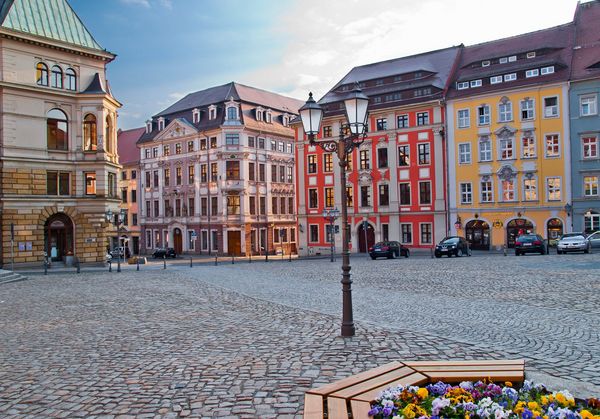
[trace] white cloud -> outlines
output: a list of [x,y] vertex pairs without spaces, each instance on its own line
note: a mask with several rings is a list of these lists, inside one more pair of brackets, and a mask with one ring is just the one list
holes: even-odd
[[138,5],[143,6],[149,8],[150,6],[150,4],[148,0],[120,0],[121,2],[125,4]]
[[130,5],[138,6],[142,6],[146,8],[150,8],[154,5],[159,5],[170,10],[173,8],[172,0],[151,0],[153,1],[147,0],[120,0],[122,3]]

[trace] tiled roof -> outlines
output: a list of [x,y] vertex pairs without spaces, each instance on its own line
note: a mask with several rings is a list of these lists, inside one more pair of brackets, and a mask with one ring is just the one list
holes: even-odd
[[118,135],[117,144],[119,159],[120,163],[124,165],[139,162],[140,158],[140,151],[137,147],[136,144],[139,139],[145,132],[145,128],[134,128],[136,129],[124,130],[125,131],[119,130]]
[[7,29],[54,40],[86,48],[104,51],[102,47],[97,43],[76,14],[66,0],[0,0],[0,26]]
[[575,42],[572,65],[571,79],[574,80],[586,79],[592,77],[600,77],[600,1],[596,0],[585,3],[579,3],[574,18],[576,31]]
[[103,86],[102,80],[101,79],[99,73],[95,73],[94,77],[88,86],[85,90],[80,93],[85,94],[105,94],[107,93]]

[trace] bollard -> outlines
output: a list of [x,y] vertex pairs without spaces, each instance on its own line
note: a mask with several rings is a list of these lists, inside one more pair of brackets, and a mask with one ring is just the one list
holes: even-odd
[[434,247],[432,247],[430,249],[431,257],[433,260],[434,256]]
[[292,255],[290,250],[289,255],[288,262],[291,262],[292,260],[291,255]]
[[249,255],[249,263],[252,263],[252,252],[250,252]]
[[234,264],[234,256],[232,253],[231,260],[231,264]]
[[166,269],[166,256],[167,255],[163,256],[163,269]]
[[81,272],[80,267],[80,263],[78,258],[77,257],[76,264],[76,272],[79,274]]
[[109,265],[109,272],[112,272],[112,260],[110,260],[108,261]]
[[47,275],[47,272],[48,264],[46,260],[44,260],[44,275]]
[[139,257],[140,256],[136,257],[136,271],[139,271],[140,267],[139,266]]
[[193,258],[194,257],[190,256],[190,268],[194,267],[193,266]]
[[218,264],[218,259],[217,254],[215,254],[215,258],[214,265],[217,266]]
[[507,249],[506,245],[503,245],[503,256],[507,256]]
[[281,258],[283,261],[284,257],[284,252],[282,248],[282,254]]

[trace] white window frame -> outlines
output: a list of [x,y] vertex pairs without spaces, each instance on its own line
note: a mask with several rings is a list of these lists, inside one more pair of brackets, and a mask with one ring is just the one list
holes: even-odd
[[[589,94],[580,96],[579,100],[580,108],[580,116],[584,117],[589,116],[597,115],[598,113],[597,98],[597,94]],[[584,112],[584,100],[588,106],[589,110],[588,112]]]
[[458,148],[459,164],[462,165],[470,164],[472,163],[471,152],[471,145],[470,141],[465,143],[460,143],[458,144]]
[[482,61],[481,66],[484,67],[489,67],[491,63],[490,60],[484,60],[486,61]]
[[473,203],[473,190],[472,183],[470,182],[460,182],[459,185],[460,201],[461,205],[468,205]]
[[500,64],[504,64],[508,62],[508,57],[501,57],[500,59],[499,57],[499,62]]
[[[490,178],[489,180],[485,180],[481,179],[480,182],[480,202],[483,203],[490,203],[494,202],[494,184],[492,179]],[[484,190],[482,186],[484,182],[490,184],[490,188],[488,192],[488,190]],[[485,200],[483,199],[484,195],[484,193],[488,193],[489,191],[489,195],[490,199],[489,200]]]
[[[536,158],[537,156],[537,151],[536,138],[533,136],[530,136],[526,137],[521,137],[521,158],[525,159],[529,159]],[[532,140],[533,148],[533,155],[529,156],[525,156],[525,147],[524,140],[527,138]]]
[[[561,146],[560,135],[557,133],[549,133],[544,135],[544,152],[545,158],[560,158],[561,156]],[[555,137],[556,139],[556,144],[553,143],[553,149],[556,145],[557,150],[556,154],[549,154],[548,151],[548,144],[547,142],[549,137]]]
[[531,70],[526,70],[526,78],[531,78],[539,76],[539,69],[529,69]]
[[468,89],[469,87],[469,82],[457,82],[457,90],[461,90]]
[[[414,240],[413,227],[412,229],[413,225],[412,223],[408,223],[402,222],[401,221],[399,230],[400,232],[400,241],[402,244],[411,245],[413,244]],[[404,241],[403,238],[403,232],[402,227],[403,225],[407,225],[410,227],[410,231],[411,241],[409,242]]]
[[515,73],[504,74],[504,82],[512,81],[517,80],[517,74]]
[[506,101],[506,102],[498,104],[498,122],[509,122],[513,120],[513,115],[512,102],[510,101]]
[[[498,160],[513,160],[517,157],[515,157],[514,143],[514,139],[513,137],[510,137],[506,138],[501,138],[498,140],[499,144],[498,151]],[[504,151],[508,151],[509,149],[511,152],[511,156],[509,157],[503,157]],[[510,147],[507,146],[510,145]]]
[[471,80],[470,82],[470,86],[471,88],[480,87],[482,86],[482,81],[481,79],[477,79],[475,80]]
[[[528,99],[524,99],[520,101],[520,107],[519,105],[520,113],[520,119],[523,121],[535,120],[535,100],[531,98]],[[531,114],[531,117],[527,118],[523,118],[523,111],[525,111]],[[527,107],[526,110],[523,106],[526,103],[531,103],[531,108]]]
[[[424,223],[419,223],[419,242],[421,245],[426,244],[433,244],[434,234],[433,227],[433,223],[429,222],[422,222]],[[431,239],[429,242],[423,242],[422,239],[422,234],[423,230],[422,229],[424,225],[430,225]]]
[[529,51],[526,55],[527,60],[528,59],[535,58],[536,56],[536,52],[534,51],[530,52]]
[[[478,145],[479,157],[479,161],[482,162],[492,161],[492,156],[493,150],[492,141],[488,139],[486,140],[479,140]],[[483,150],[482,147],[483,144],[487,144],[487,149]]]
[[498,84],[503,82],[503,78],[502,75],[498,75],[500,76],[491,76],[490,79],[490,84]]
[[512,178],[508,180],[505,181],[510,183],[512,186],[512,192],[513,198],[512,200],[508,199],[504,199],[505,192],[504,185],[505,180],[502,180],[498,183],[500,183],[499,191],[500,197],[500,202],[513,202],[517,201],[517,192],[515,186],[517,183],[515,178]]
[[[486,104],[482,105],[477,107],[477,120],[478,126],[481,126],[490,125],[491,121],[490,106]],[[482,115],[480,115],[480,109],[488,110]],[[482,119],[483,117],[483,121],[482,123]],[[486,121],[487,118],[487,123]]]
[[555,70],[554,66],[547,66],[549,67],[545,67],[541,68],[541,75],[552,74],[556,71]]
[[[595,175],[588,176],[583,176],[583,192],[585,197],[595,197],[599,196],[599,176]],[[591,193],[595,188],[595,193]],[[590,193],[587,193],[589,189]]]
[[[582,153],[581,155],[583,160],[597,159],[599,155],[599,139],[597,134],[595,135],[585,135],[581,137],[581,144],[582,148],[581,149]],[[590,149],[594,148],[594,154],[590,153],[586,157],[586,149]],[[593,139],[594,141],[587,144],[583,141],[587,139]]]
[[[552,176],[550,177],[546,177],[546,201],[550,202],[554,202],[561,201],[562,199],[562,177],[558,176]],[[553,186],[551,190],[550,181],[552,179],[557,179],[559,180],[559,184],[558,188],[554,187]],[[559,197],[557,198],[551,199],[551,193],[558,191]]]
[[458,128],[466,128],[470,127],[470,109],[466,108],[468,109],[459,109],[457,112],[457,124]]
[[[543,117],[546,118],[557,118],[560,116],[559,107],[559,100],[558,96],[546,96],[548,97],[543,97]],[[557,99],[556,100],[556,105],[548,106],[546,106],[546,101],[547,99],[551,99],[553,98]],[[550,110],[550,115],[549,113]]]
[[[320,228],[319,224],[309,224],[308,227],[308,242],[311,243],[319,243],[320,241]],[[316,241],[312,240],[311,228],[312,226],[316,226],[317,227],[316,232],[317,230],[317,239]]]
[[517,56],[515,55],[511,56],[508,57],[508,62],[515,62],[517,60]]
[[[538,180],[536,176],[529,178],[524,177],[523,182],[523,200],[526,201],[532,202],[533,201],[538,201],[539,197],[538,192]],[[528,182],[533,182],[533,192],[535,195],[532,199],[528,199],[528,191],[532,191],[531,186],[528,190],[527,185]]]

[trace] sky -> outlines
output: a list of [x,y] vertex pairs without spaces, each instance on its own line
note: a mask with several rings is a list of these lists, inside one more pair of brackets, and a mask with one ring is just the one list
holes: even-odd
[[355,66],[381,61],[462,44],[470,45],[571,22],[577,4],[576,0],[260,0],[69,0],[70,4],[102,47],[117,55],[116,60],[109,64],[107,74],[114,95],[124,105],[119,112],[119,129],[142,127],[145,121],[187,94],[233,81],[304,100],[311,90],[318,99]]

